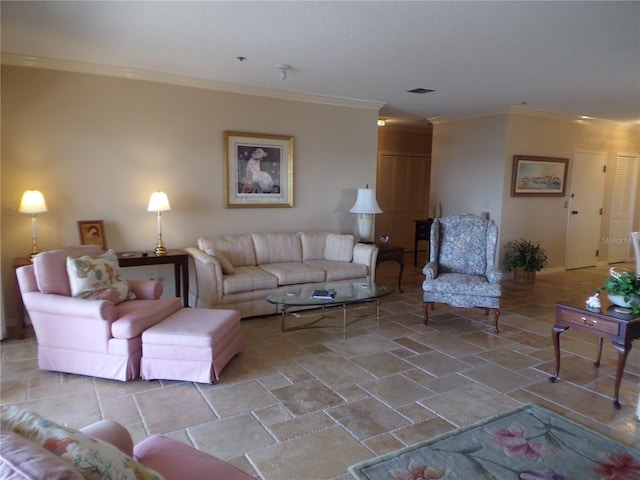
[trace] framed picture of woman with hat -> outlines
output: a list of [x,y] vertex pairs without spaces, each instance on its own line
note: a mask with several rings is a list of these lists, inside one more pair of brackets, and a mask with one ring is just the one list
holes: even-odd
[[225,155],[225,199],[227,208],[270,207],[293,207],[293,136],[285,136],[224,131]]

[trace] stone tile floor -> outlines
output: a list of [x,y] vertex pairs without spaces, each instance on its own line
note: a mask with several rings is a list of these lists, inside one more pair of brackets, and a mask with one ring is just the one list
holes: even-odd
[[[229,461],[258,478],[271,480],[348,479],[347,466],[400,448],[530,402],[546,407],[633,447],[640,448],[640,422],[634,416],[640,390],[640,344],[630,353],[620,392],[622,410],[614,410],[611,399],[617,354],[606,341],[601,368],[595,369],[592,364],[596,349],[596,337],[569,330],[561,336],[562,364],[559,381],[552,385],[547,379],[554,368],[554,356],[550,333],[558,300],[582,302],[601,285],[608,272],[605,266],[537,276],[536,285],[521,285],[505,279],[499,335],[494,333],[483,310],[437,306],[427,327],[422,324],[421,273],[407,257],[402,294],[396,293],[383,300],[380,325],[369,319],[351,325],[344,340],[337,329],[317,329],[281,334],[279,316],[243,320],[246,349],[226,367],[217,386],[187,382],[135,380],[127,383],[37,370],[37,344],[31,331],[24,340],[6,339],[1,345],[0,403],[21,405],[55,421],[79,428],[105,417],[125,424],[136,442],[153,433],[161,433]],[[384,262],[378,269],[378,283],[396,285],[398,265]]]

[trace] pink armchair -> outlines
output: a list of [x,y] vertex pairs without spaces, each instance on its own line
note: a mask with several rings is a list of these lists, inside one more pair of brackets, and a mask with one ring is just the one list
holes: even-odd
[[116,304],[107,300],[89,300],[72,297],[66,262],[68,257],[75,258],[87,255],[98,255],[103,252],[98,245],[85,245],[44,252],[36,256],[32,265],[21,267],[17,270],[17,277],[24,304],[32,323],[38,344],[38,364],[40,369],[115,379],[125,381],[139,376],[142,347],[141,342],[141,332],[181,309],[180,298],[161,299],[162,284],[156,281],[138,280],[129,281],[136,299]]

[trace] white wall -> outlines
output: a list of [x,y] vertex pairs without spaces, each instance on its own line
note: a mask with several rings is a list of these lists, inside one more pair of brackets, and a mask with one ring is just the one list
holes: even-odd
[[[2,272],[5,279],[3,300],[8,317],[14,317],[15,283],[11,266],[13,258],[28,254],[31,235],[29,217],[16,212],[23,190],[38,189],[44,193],[50,212],[38,216],[39,247],[46,250],[79,243],[77,220],[104,220],[108,246],[118,251],[152,249],[156,239],[156,215],[145,210],[151,192],[158,189],[167,192],[173,210],[163,215],[163,237],[168,249],[194,245],[198,237],[232,233],[315,230],[354,232],[355,216],[347,212],[355,200],[356,188],[376,184],[377,109],[303,102],[105,76],[2,65],[2,233]],[[224,130],[294,136],[294,208],[224,208],[224,155],[223,134]]]

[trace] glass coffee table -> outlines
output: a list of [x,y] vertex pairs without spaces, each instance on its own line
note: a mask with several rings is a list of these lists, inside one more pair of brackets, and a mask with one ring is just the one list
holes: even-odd
[[[281,310],[281,333],[312,328],[342,328],[343,337],[346,333],[346,327],[357,321],[374,318],[379,324],[380,307],[380,299],[394,292],[394,289],[386,286],[359,282],[351,283],[333,283],[311,284],[300,287],[283,288],[278,292],[268,296],[265,301],[279,306]],[[313,293],[318,290],[331,290],[335,290],[335,297],[331,299],[322,299],[312,298]],[[294,318],[305,320],[305,323],[286,328],[287,315]],[[337,317],[342,319],[341,324],[326,324],[323,319]],[[372,307],[376,313],[371,313]]]

